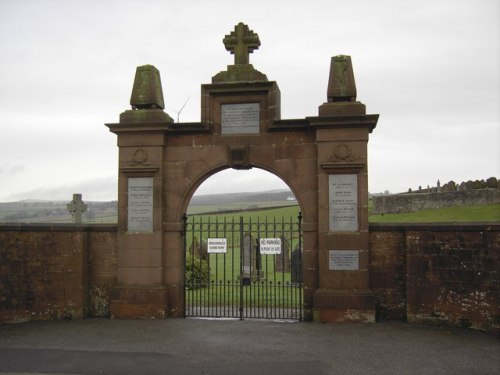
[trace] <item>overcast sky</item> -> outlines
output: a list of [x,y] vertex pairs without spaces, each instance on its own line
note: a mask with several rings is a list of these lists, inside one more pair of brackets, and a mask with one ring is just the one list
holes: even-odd
[[[152,64],[160,70],[167,112],[175,119],[184,102],[189,100],[180,115],[180,122],[200,122],[200,84],[211,83],[211,77],[234,62],[221,40],[240,20],[260,35],[261,47],[250,56],[250,63],[279,85],[282,96],[282,118],[287,119],[318,115],[318,106],[325,102],[330,58],[342,54],[352,57],[359,101],[366,103],[368,114],[380,114],[379,122],[369,141],[369,192],[400,192],[441,182],[500,177],[500,104],[499,85],[500,8],[498,0],[339,1],[269,0],[132,1],[78,0],[42,1],[0,0],[0,201],[28,199],[71,199],[72,193],[82,193],[84,200],[111,200],[117,198],[117,139],[104,124],[118,122],[119,114],[130,107],[129,102],[136,66]],[[254,169],[236,173],[230,170],[214,176],[201,185],[198,194],[282,188],[284,184],[271,175]]]

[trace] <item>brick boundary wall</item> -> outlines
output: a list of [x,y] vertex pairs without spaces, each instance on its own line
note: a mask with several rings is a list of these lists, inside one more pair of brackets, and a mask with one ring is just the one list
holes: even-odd
[[36,320],[67,319],[78,319],[88,316],[106,316],[108,312],[110,288],[116,284],[116,225],[34,224],[0,224],[0,322]]
[[414,212],[427,209],[432,209],[457,206],[484,205],[500,203],[500,189],[478,189],[478,190],[447,192],[417,193],[410,193],[373,196],[373,208],[372,215],[391,214],[409,212]]
[[500,223],[468,224],[374,224],[370,225],[370,283],[377,300],[377,316],[378,320],[391,319],[401,319],[413,323],[422,323],[465,327],[492,332],[496,334],[500,333],[499,291],[500,253]]
[[[377,320],[405,320],[411,323],[435,324],[466,327],[500,334],[499,295],[500,247],[500,223],[479,224],[370,224],[370,286],[376,297]],[[32,320],[79,319],[88,316],[109,317],[110,290],[116,283],[117,237],[117,225],[78,225],[69,224],[39,225],[29,224],[0,225],[0,322],[16,322]]]

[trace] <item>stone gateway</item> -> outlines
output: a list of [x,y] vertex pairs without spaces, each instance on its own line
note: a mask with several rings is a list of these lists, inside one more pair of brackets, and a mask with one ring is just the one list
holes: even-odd
[[[354,321],[375,322],[375,300],[369,284],[369,262],[367,143],[379,116],[366,114],[365,105],[356,100],[356,89],[350,56],[336,56],[331,59],[330,72],[325,74],[328,84],[326,101],[319,106],[318,113],[299,119],[281,119],[279,86],[249,64],[249,55],[260,47],[259,35],[240,22],[223,40],[226,49],[234,55],[234,64],[213,76],[211,84],[201,84],[201,121],[194,123],[174,123],[165,109],[159,71],[150,64],[137,69],[129,110],[121,114],[119,122],[106,125],[116,135],[119,149],[117,283],[111,294],[110,314],[117,318],[159,318],[184,316],[184,259],[183,216],[196,189],[211,175],[228,168],[243,169],[260,168],[275,174],[288,184],[301,207],[303,241],[301,249],[293,250],[292,258],[300,256],[303,264],[303,274],[294,276],[294,281],[303,280],[304,319],[322,322]],[[350,251],[340,259],[335,251]]]

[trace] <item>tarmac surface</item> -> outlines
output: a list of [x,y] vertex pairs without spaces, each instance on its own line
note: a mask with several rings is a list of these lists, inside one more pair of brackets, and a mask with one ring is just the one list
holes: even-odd
[[246,320],[206,320],[200,319],[128,320],[87,319],[78,321],[32,322],[0,325],[0,374],[222,374],[260,374],[312,374],[316,375],[329,374],[500,374],[500,339],[490,334],[469,330],[410,325],[398,322],[367,324],[325,324]]

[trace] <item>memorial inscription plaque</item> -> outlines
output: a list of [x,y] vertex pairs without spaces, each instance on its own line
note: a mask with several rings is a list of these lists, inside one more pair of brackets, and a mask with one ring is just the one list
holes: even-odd
[[329,231],[358,231],[358,199],[357,178],[357,174],[336,174],[332,175],[329,175]]
[[225,135],[236,134],[258,134],[260,129],[259,127],[260,119],[260,103],[243,103],[239,104],[221,104],[221,134]]
[[140,178],[128,178],[128,212],[127,219],[128,225],[127,230],[130,232],[153,232],[153,177],[142,177]]
[[359,250],[329,250],[329,270],[359,270]]

